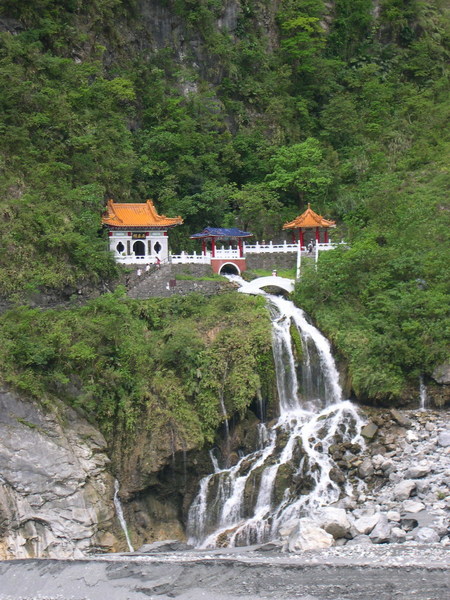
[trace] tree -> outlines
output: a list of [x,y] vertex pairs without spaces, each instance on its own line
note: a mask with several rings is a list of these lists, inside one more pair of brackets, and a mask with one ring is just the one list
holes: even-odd
[[275,231],[279,231],[283,222],[283,205],[279,200],[277,194],[270,190],[263,184],[247,184],[233,194],[232,198],[235,204],[235,208],[239,210],[237,218],[239,226],[245,230],[250,229],[257,239],[269,239]]
[[323,197],[327,192],[332,182],[332,175],[323,158],[323,152],[317,139],[310,137],[301,143],[282,147],[278,150],[270,161],[273,171],[266,178],[270,189],[281,190],[297,194],[303,204],[306,197],[312,199]]

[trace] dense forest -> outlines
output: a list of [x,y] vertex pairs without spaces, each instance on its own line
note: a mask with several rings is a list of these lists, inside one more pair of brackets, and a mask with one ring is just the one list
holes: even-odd
[[[151,0],[2,0],[0,22],[0,157],[0,296],[20,306],[36,292],[112,280],[118,269],[107,252],[100,221],[107,197],[121,202],[154,199],[160,213],[183,216],[186,224],[173,232],[173,250],[189,249],[189,235],[207,225],[249,227],[258,239],[280,236],[282,223],[300,213],[310,201],[315,211],[339,222],[334,238],[347,240],[349,248],[322,253],[317,271],[306,272],[295,293],[296,302],[310,313],[347,362],[354,391],[361,399],[401,399],[448,356],[449,172],[449,108],[450,11],[447,0]],[[162,310],[124,301],[116,294],[79,309],[42,313],[19,307],[4,313],[0,321],[2,379],[40,397],[68,389],[71,369],[82,370],[79,397],[106,422],[114,413],[108,403],[91,401],[110,389],[127,422],[137,417],[129,407],[147,397],[143,360],[160,361],[162,372],[175,373],[169,354],[171,345],[190,374],[174,374],[173,402],[193,396],[194,375],[207,351],[201,334],[187,335],[193,325],[178,317],[181,307],[163,309],[173,316],[163,324],[150,323]],[[242,410],[258,385],[245,379],[261,367],[250,364],[240,384],[252,391],[244,400],[238,394],[230,411]],[[198,438],[208,437],[221,416],[201,412]],[[146,335],[167,342],[167,350],[151,354]],[[248,352],[265,344],[250,337]],[[207,302],[201,310],[230,311]],[[126,332],[119,342],[111,339],[111,330]],[[171,377],[159,377],[151,385],[167,384]],[[258,302],[247,300],[252,312],[261,310]],[[193,312],[193,299],[183,306]]]

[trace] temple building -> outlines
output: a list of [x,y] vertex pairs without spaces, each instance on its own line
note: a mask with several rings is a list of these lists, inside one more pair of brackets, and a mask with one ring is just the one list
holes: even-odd
[[[314,240],[316,244],[329,244],[329,236],[328,229],[336,226],[335,221],[325,219],[313,211],[308,202],[308,207],[306,211],[292,221],[284,224],[283,229],[285,230],[290,229],[294,230],[293,233],[294,241],[300,242],[300,246],[304,248],[308,242]],[[309,239],[306,239],[305,234],[308,230],[310,232]],[[295,230],[298,230],[298,239],[295,241]]]
[[144,203],[116,203],[112,200],[108,200],[106,213],[102,218],[102,223],[109,229],[109,248],[113,252],[116,261],[125,264],[144,264],[164,262],[169,260],[168,230],[183,223],[183,219],[179,217],[170,218],[157,213],[152,200],[148,200]]

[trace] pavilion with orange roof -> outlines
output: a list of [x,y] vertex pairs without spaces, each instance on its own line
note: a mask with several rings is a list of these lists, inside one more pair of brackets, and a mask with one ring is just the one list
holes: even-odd
[[329,240],[328,229],[336,226],[336,221],[328,220],[313,211],[308,202],[308,207],[305,212],[292,221],[284,224],[283,229],[285,230],[289,229],[298,230],[298,241],[303,249],[305,246],[305,230],[313,230],[315,241],[317,245],[321,243],[321,233],[323,230],[323,243],[328,244]]
[[109,246],[117,262],[128,264],[146,264],[167,261],[169,257],[168,238],[168,230],[184,222],[180,216],[172,218],[158,214],[151,199],[143,203],[116,203],[112,200],[108,200],[106,212],[102,218],[102,223],[109,229]]

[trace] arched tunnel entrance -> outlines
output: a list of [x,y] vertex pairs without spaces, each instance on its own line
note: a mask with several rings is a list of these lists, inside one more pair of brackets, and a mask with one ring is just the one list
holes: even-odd
[[226,263],[221,266],[219,273],[221,275],[240,275],[241,273],[239,267],[233,263]]

